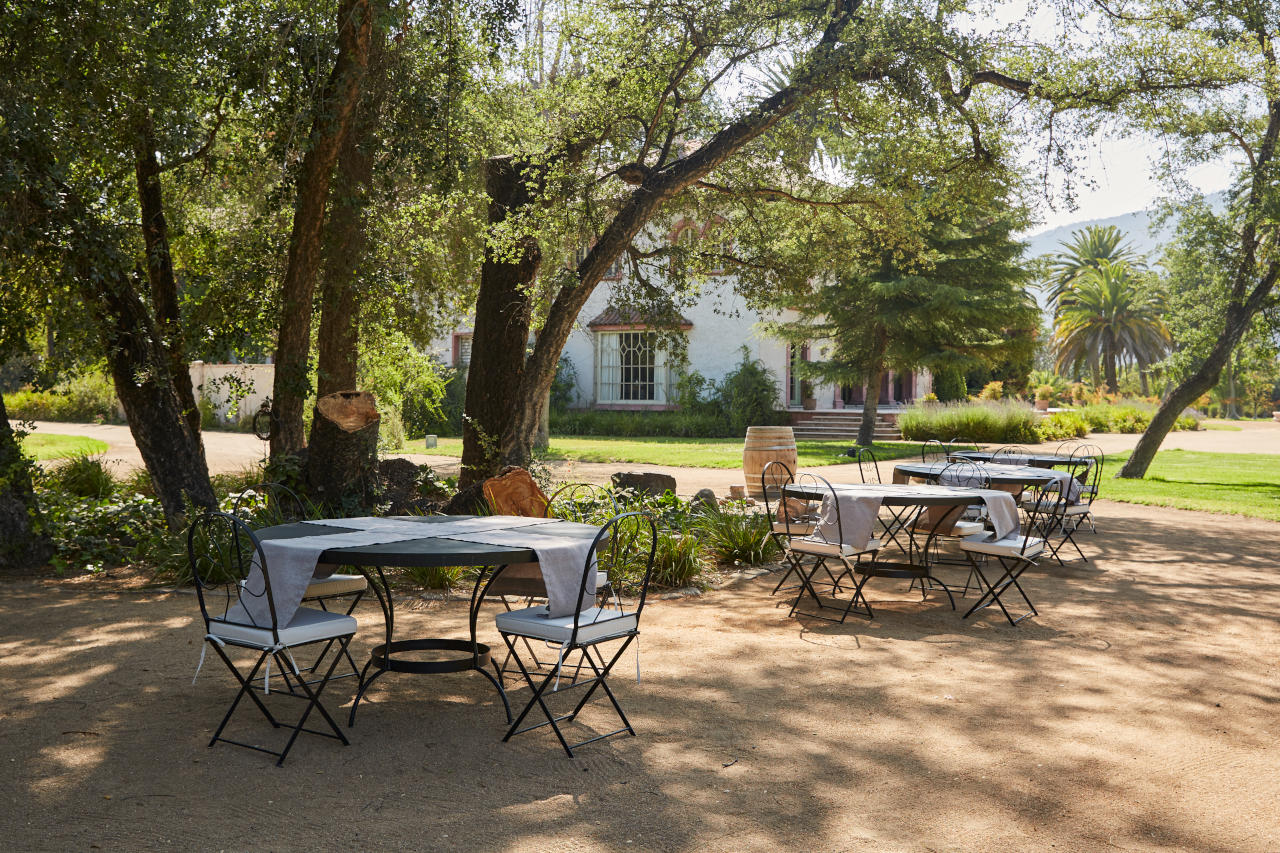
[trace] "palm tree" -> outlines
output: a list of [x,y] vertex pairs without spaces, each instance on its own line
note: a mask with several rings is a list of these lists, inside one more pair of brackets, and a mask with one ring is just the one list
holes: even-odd
[[1161,317],[1165,310],[1164,298],[1127,262],[1101,260],[1096,267],[1083,269],[1072,281],[1070,300],[1061,302],[1055,321],[1056,366],[1058,370],[1087,366],[1096,374],[1101,365],[1109,393],[1118,393],[1117,369],[1120,364],[1134,362],[1140,371],[1166,354],[1170,347],[1170,334]]
[[1126,261],[1135,272],[1145,269],[1142,259],[1132,245],[1126,242],[1126,234],[1114,226],[1091,226],[1072,233],[1072,239],[1059,244],[1063,250],[1050,258],[1047,286],[1047,297],[1055,315],[1070,299],[1069,295],[1075,280],[1087,270],[1096,269],[1103,262]]

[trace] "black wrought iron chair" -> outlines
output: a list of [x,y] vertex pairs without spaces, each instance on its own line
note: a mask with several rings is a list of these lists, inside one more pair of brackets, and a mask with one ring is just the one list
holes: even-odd
[[[1076,457],[1069,469],[1071,479],[1057,481],[1041,490],[1036,497],[1024,500],[1024,510],[1031,500],[1053,503],[1053,514],[1043,514],[1040,521],[1040,530],[1046,541],[1051,554],[1059,565],[1066,565],[1059,552],[1069,543],[1076,551],[1082,561],[1089,561],[1074,538],[1084,520],[1091,518],[1092,502],[1097,493],[1102,469],[1101,456],[1095,457],[1085,453]],[[1065,493],[1059,501],[1058,494],[1066,485]]]
[[[624,573],[641,579],[634,609],[598,605],[567,616],[549,617],[545,605],[498,613],[496,626],[532,695],[503,737],[504,742],[515,735],[549,725],[569,757],[577,747],[624,733],[636,735],[606,679],[624,652],[639,635],[639,621],[644,608],[653,567],[657,535],[656,525],[646,513],[629,511],[611,518],[592,541],[583,570],[579,599],[585,595],[590,574],[597,571],[598,563],[612,576]],[[599,688],[605,694],[623,727],[571,744],[566,740],[560,724],[574,721]],[[581,651],[578,677],[560,687],[560,664],[546,672],[531,671],[517,650],[517,641],[543,641],[558,649],[560,663],[570,654]],[[585,691],[568,714],[555,715],[547,703],[548,697],[575,690]],[[522,728],[523,721],[536,706],[547,719]],[[607,654],[598,647],[616,642],[621,643]],[[581,670],[589,670],[587,677],[581,677]]]
[[[812,532],[814,525],[810,504],[797,498],[784,496],[783,489],[794,482],[794,473],[786,463],[779,460],[774,460],[767,463],[761,473],[761,486],[767,515],[770,520],[770,529],[767,535],[774,540],[781,550],[788,567],[772,591],[771,596],[783,590],[791,575],[802,576],[803,568],[800,559],[787,548],[790,536],[804,536]],[[787,591],[798,589],[799,585],[785,587]]]
[[[281,483],[263,482],[249,487],[236,496],[231,512],[255,529],[306,520],[318,514],[293,490]],[[368,581],[364,574],[338,572],[339,566],[330,564],[317,565],[317,575],[309,583],[303,597],[303,603],[315,602],[322,610],[328,610],[330,602],[337,605],[340,612],[351,615],[369,588]],[[323,649],[319,656],[307,670],[314,673],[323,662],[325,655],[333,648],[331,643]],[[358,677],[359,669],[347,653],[350,672],[337,677]],[[321,569],[328,569],[328,574],[320,575]]]
[[1094,444],[1080,444],[1071,454],[1074,460],[1088,460],[1090,465],[1082,474],[1082,495],[1081,499],[1084,509],[1075,511],[1075,517],[1072,528],[1078,530],[1080,525],[1087,521],[1092,532],[1096,534],[1095,516],[1092,512],[1092,505],[1099,492],[1102,472],[1105,465],[1105,456],[1100,447]]
[[[983,533],[985,529],[985,504],[973,504],[958,509],[946,508],[951,516],[951,527],[937,524],[938,512],[925,512],[920,515],[913,526],[913,532],[925,532],[934,544],[939,539],[959,539]],[[966,460],[950,462],[939,474],[937,481],[938,485],[966,488],[990,489],[990,476],[982,465]],[[926,561],[934,556],[926,549],[924,553]]]
[[871,448],[859,446],[851,449],[850,455],[854,456],[858,464],[861,481],[865,484],[870,483],[880,484],[882,482],[876,457]]
[[[1045,517],[1053,517],[1062,498],[1061,490],[1051,490],[1043,493],[1043,498],[1026,508],[1023,528],[998,540],[993,534],[981,537],[970,537],[960,542],[960,547],[969,561],[972,575],[977,579],[980,596],[964,615],[965,619],[995,603],[1012,626],[1038,612],[1018,580],[1046,549],[1046,542],[1042,534]],[[1011,589],[1016,590],[1028,608],[1026,612],[1015,618],[1006,607],[1002,597]],[[993,580],[987,573],[992,557],[1000,567],[1000,574]]]
[[1017,445],[1008,445],[998,449],[992,454],[991,461],[998,464],[1022,464],[1028,455],[1025,449]]
[[[841,603],[838,598],[846,577],[855,585],[854,572],[864,557],[875,553],[882,545],[873,533],[864,541],[851,541],[852,531],[846,532],[838,505],[839,497],[831,483],[817,475],[802,473],[796,479],[794,491],[805,505],[804,516],[812,520],[807,533],[792,532],[787,538],[787,549],[797,566],[802,566],[804,559],[811,558],[814,562],[807,572],[801,567],[796,570],[801,582],[789,614],[795,615],[806,595],[818,605],[818,613],[803,612],[808,616],[834,621],[843,622],[851,612],[856,612],[861,589],[855,589],[854,596]],[[832,604],[824,602],[816,587],[829,585]],[[828,609],[840,611],[840,618],[826,616],[822,611]],[[821,582],[815,580],[819,571],[824,571],[827,579]],[[835,536],[830,535],[830,525],[827,520],[834,518]],[[839,573],[833,572],[829,562],[839,564]],[[829,529],[825,536],[819,528],[819,521]]]
[[948,453],[947,447],[939,439],[930,439],[922,445],[921,450],[922,462],[926,464],[946,461]]
[[[240,684],[236,695],[209,743],[210,747],[220,741],[276,755],[281,766],[302,731],[350,743],[319,700],[341,657],[345,656],[358,624],[351,615],[301,607],[283,625],[278,618],[266,557],[253,531],[240,519],[228,513],[207,512],[199,516],[189,528],[187,540],[188,556],[205,630],[205,650],[212,647]],[[284,678],[291,676],[291,688],[276,695],[306,699],[306,704],[283,748],[278,751],[221,736],[237,708],[246,695],[275,729],[282,726],[258,694],[254,681],[260,672],[264,672],[263,694],[270,694],[270,671],[273,661]],[[318,680],[306,680],[294,661],[293,651],[321,643],[336,643],[339,648]],[[231,659],[227,647],[251,650],[256,656],[245,674]],[[305,728],[312,711],[319,711],[331,731]]]

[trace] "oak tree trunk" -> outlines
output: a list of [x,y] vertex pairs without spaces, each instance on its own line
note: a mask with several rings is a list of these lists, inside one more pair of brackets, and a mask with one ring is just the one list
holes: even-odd
[[31,462],[22,454],[17,435],[10,425],[2,396],[0,394],[0,571],[31,568],[45,564],[52,552],[51,542],[41,529],[41,517],[31,478]]
[[378,490],[378,470],[377,447],[380,418],[373,395],[367,392],[345,391],[320,397],[315,405],[307,457],[306,477],[310,496],[327,509],[340,511],[369,507],[376,501]]
[[200,434],[200,415],[191,380],[178,301],[178,288],[172,260],[160,178],[162,170],[156,155],[157,144],[151,115],[148,111],[140,123],[136,139],[136,176],[146,257],[146,265],[152,304],[162,344],[166,352],[168,372],[189,428],[196,436]]
[[325,260],[321,280],[320,317],[317,344],[317,393],[321,396],[358,387],[359,330],[361,293],[357,280],[368,246],[366,211],[373,178],[373,153],[378,143],[378,119],[385,88],[384,43],[386,36],[386,19],[379,5],[372,9],[373,21],[368,58],[368,67],[359,104],[339,150],[323,238]]
[[126,274],[86,254],[80,262],[77,278],[86,302],[95,307],[100,320],[109,368],[132,434],[171,527],[180,526],[188,503],[201,507],[217,507],[199,435],[191,429],[168,369],[168,356],[148,310]]
[[281,313],[277,344],[272,398],[273,424],[270,449],[273,458],[296,452],[304,446],[303,405],[309,390],[308,365],[315,280],[321,259],[321,237],[333,168],[358,100],[368,57],[372,20],[369,0],[341,0],[338,11],[338,56],[322,92],[301,167],[286,269],[281,288]]
[[1197,370],[1175,388],[1162,403],[1136,445],[1134,450],[1117,476],[1123,478],[1142,478],[1167,434],[1172,430],[1182,412],[1216,385],[1235,348],[1248,328],[1254,313],[1248,306],[1235,304],[1228,307],[1227,320],[1222,333],[1209,355]]
[[[541,260],[540,246],[533,237],[524,237],[510,253],[487,245],[482,265],[465,398],[464,445],[459,485],[463,487],[497,474],[507,461],[503,441],[511,432],[517,409],[541,402],[517,400],[512,393],[524,371],[532,313],[533,285]],[[509,214],[534,203],[524,173],[525,165],[508,157],[489,158],[485,165],[486,191],[489,197],[488,220],[492,229],[505,221]],[[511,464],[527,464],[527,457]]]

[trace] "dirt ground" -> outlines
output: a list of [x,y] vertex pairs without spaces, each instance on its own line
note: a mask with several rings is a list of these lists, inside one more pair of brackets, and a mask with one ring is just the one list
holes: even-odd
[[[652,601],[643,616],[640,684],[629,652],[612,681],[639,734],[587,746],[571,761],[544,730],[502,744],[503,714],[493,687],[476,673],[434,677],[389,674],[377,684],[350,732],[351,746],[305,735],[282,770],[263,754],[206,742],[232,694],[232,680],[212,656],[192,686],[201,639],[195,598],[183,592],[123,591],[111,581],[20,579],[0,583],[0,845],[26,851],[189,849],[193,850],[762,851],[1104,850],[1269,851],[1279,850],[1280,592],[1276,571],[1280,524],[1099,501],[1100,533],[1080,536],[1091,563],[1038,568],[1024,577],[1041,613],[1015,629],[991,611],[965,621],[938,594],[923,602],[900,582],[876,579],[868,587],[878,618],[839,625],[789,617],[767,574],[694,597]],[[407,634],[458,635],[464,626],[464,604],[402,600],[396,626]],[[262,742],[278,735],[247,707],[233,723],[236,734]],[[378,639],[382,619],[373,604],[358,609],[360,653]],[[353,687],[349,679],[331,687],[329,706],[348,708]],[[598,704],[578,728],[601,732],[613,722]],[[498,641],[488,615],[481,636]]]

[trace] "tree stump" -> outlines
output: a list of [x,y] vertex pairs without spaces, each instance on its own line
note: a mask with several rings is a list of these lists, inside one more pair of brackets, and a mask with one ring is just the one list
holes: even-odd
[[318,398],[315,406],[307,457],[306,478],[312,497],[324,506],[344,510],[367,507],[378,499],[378,468],[377,449],[380,418],[373,395],[369,392],[343,391]]

